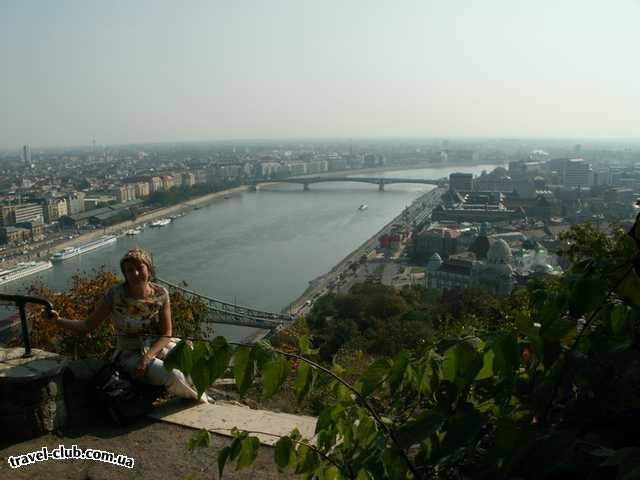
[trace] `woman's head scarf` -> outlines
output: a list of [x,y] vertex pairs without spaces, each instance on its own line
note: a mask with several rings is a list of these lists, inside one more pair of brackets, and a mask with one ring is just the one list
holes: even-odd
[[152,258],[150,254],[144,250],[140,248],[135,248],[130,250],[124,255],[120,261],[120,266],[124,275],[124,265],[126,261],[135,260],[141,262],[146,265],[149,271],[150,275],[153,275],[155,272]]

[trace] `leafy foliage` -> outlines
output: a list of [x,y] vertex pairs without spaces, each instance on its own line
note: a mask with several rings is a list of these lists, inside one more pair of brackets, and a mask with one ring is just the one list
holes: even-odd
[[480,327],[487,329],[504,329],[512,325],[514,314],[526,305],[526,292],[518,291],[506,298],[499,297],[481,289],[442,291],[415,286],[400,290],[371,282],[355,285],[349,294],[330,294],[321,298],[315,303],[308,321],[320,349],[322,360],[329,360],[344,346],[359,348],[376,355],[396,355],[401,349],[418,350],[431,342],[443,332],[452,333],[462,333]]
[[[64,329],[42,318],[42,308],[34,306],[27,312],[31,324],[30,335],[32,347],[63,354],[73,358],[104,357],[115,348],[115,328],[110,321],[103,322],[91,335],[79,335]],[[77,320],[83,320],[89,317],[95,307],[104,297],[109,290],[119,282],[118,277],[111,272],[101,269],[88,274],[74,276],[71,288],[64,292],[55,292],[41,285],[33,285],[28,294],[48,299],[61,317]],[[172,307],[173,332],[176,337],[194,337],[199,331],[199,325],[206,317],[206,306],[197,299],[188,297],[178,292],[170,292],[170,300]],[[11,345],[21,345],[21,338],[16,338]]]
[[[575,263],[560,281],[537,281],[512,301],[521,308],[499,308],[511,316],[504,329],[481,320],[472,331],[441,333],[419,349],[403,350],[373,362],[353,385],[341,379],[337,366],[324,366],[294,353],[270,350],[267,345],[238,347],[234,353],[243,367],[233,366],[237,381],[243,385],[261,375],[264,389],[284,384],[281,365],[274,367],[277,354],[297,363],[295,389],[300,401],[312,392],[319,375],[328,376],[334,400],[319,413],[314,439],[301,439],[298,431],[279,439],[274,452],[277,467],[298,473],[304,478],[564,478],[636,478],[640,469],[640,448],[636,433],[640,425],[640,346],[638,342],[639,302],[619,291],[626,278],[633,278],[640,238],[604,237],[587,229],[577,229],[572,257]],[[238,467],[244,467],[253,454],[252,446],[242,444],[250,436],[239,432],[232,445],[219,454],[220,466],[236,458]],[[358,299],[321,303],[321,309],[347,312],[357,323],[372,313]],[[299,350],[314,354],[305,340]]]
[[[74,358],[102,356],[113,348],[115,344],[115,331],[113,325],[109,322],[104,322],[90,335],[80,335],[72,334],[42,317],[40,307],[34,307],[28,311],[31,323],[30,336],[32,347],[63,354]],[[32,286],[29,293],[36,296],[49,299],[61,317],[79,320],[87,318],[109,289],[118,283],[118,278],[111,272],[103,270],[94,271],[92,276],[77,275],[73,277],[72,286],[68,291],[60,293],[54,292],[44,286],[38,285]],[[21,342],[20,338],[16,340],[17,344]]]

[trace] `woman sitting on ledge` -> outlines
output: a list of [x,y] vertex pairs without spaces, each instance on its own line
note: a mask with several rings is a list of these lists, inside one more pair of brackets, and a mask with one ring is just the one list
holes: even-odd
[[[102,322],[108,318],[114,323],[117,335],[117,350],[114,357],[121,368],[136,378],[152,385],[165,386],[169,392],[177,396],[197,400],[197,393],[190,381],[179,370],[166,371],[162,360],[170,349],[172,331],[171,310],[168,292],[165,288],[149,281],[154,271],[151,256],[141,248],[129,250],[119,263],[126,281],[112,288],[86,321],[60,318],[58,312],[52,311],[49,318],[62,327],[80,333],[92,332]],[[204,393],[200,401],[207,403],[208,397]]]

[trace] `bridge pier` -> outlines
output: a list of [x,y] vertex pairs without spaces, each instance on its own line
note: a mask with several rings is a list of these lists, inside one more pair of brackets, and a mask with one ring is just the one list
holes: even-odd
[[379,191],[384,191],[384,181],[380,180],[379,185],[378,183]]
[[304,183],[303,186],[303,191],[309,191],[309,183]]

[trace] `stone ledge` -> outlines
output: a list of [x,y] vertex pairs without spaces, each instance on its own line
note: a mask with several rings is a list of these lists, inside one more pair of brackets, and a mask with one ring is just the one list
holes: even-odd
[[42,378],[46,378],[58,375],[67,364],[67,359],[61,355],[37,349],[32,349],[32,356],[27,358],[22,358],[25,352],[24,348],[0,348],[0,381],[4,383],[11,383],[25,381],[30,382]]
[[66,358],[61,355],[36,349],[32,350],[32,357],[23,358],[25,348],[0,348],[0,437],[4,440],[11,440],[33,438],[48,432],[51,432],[65,425],[67,418],[67,409],[64,399],[64,387],[63,376],[68,363]]

